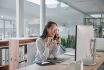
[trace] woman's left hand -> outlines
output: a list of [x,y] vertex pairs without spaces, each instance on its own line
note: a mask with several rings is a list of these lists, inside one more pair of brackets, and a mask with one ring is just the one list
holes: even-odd
[[57,45],[60,45],[61,43],[61,38],[58,36],[56,39]]
[[61,39],[59,37],[57,40],[57,44],[60,45],[61,43]]

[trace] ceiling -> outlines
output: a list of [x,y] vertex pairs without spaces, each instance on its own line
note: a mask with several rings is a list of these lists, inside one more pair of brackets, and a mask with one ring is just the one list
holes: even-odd
[[[104,13],[104,0],[57,0],[63,2],[70,6],[71,7],[61,8],[57,6],[56,8],[46,8],[46,13],[48,21],[49,20],[55,20],[59,22],[60,23],[77,23],[79,22],[80,24],[80,20],[83,20],[80,18],[83,18],[82,15],[83,17],[82,13],[89,14],[100,13]],[[0,0],[0,14],[3,13],[7,14],[8,12],[15,15],[16,11],[16,0]],[[32,17],[38,17],[39,19],[40,12],[39,14],[40,8],[40,6],[36,4],[29,2],[28,2],[25,0],[24,8],[25,14],[26,16],[30,16],[29,19],[32,15]]]
[[[63,2],[67,4],[71,7],[75,9],[80,12],[85,13],[91,14],[98,13],[104,13],[104,0],[57,0]],[[39,5],[35,4],[25,1],[25,10],[26,12],[31,14],[34,13],[38,14],[39,16],[38,12],[39,14],[38,10],[39,12]],[[0,7],[6,8],[14,10],[16,9],[16,0],[0,0]],[[30,9],[32,10],[27,10]]]
[[71,7],[81,12],[89,14],[103,13],[104,13],[104,0],[58,0],[61,1],[67,4]]

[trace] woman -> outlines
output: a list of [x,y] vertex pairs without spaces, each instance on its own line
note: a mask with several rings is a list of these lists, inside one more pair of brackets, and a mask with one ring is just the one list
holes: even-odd
[[39,37],[41,38],[37,39],[36,44],[37,51],[35,61],[35,63],[39,63],[46,62],[49,57],[50,59],[51,54],[52,56],[53,54],[54,58],[57,58],[57,54],[58,50],[60,47],[60,43],[61,43],[59,35],[57,33],[57,24],[55,22],[49,21],[46,25],[43,31],[43,34]]

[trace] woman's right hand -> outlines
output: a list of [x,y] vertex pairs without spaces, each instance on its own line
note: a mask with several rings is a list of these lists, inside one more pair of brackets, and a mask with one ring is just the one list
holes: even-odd
[[48,37],[47,40],[47,47],[50,47],[51,39],[51,37]]

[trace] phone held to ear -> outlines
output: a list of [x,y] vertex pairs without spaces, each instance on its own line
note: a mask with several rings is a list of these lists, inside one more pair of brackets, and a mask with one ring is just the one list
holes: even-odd
[[61,44],[61,40],[59,34],[58,33],[54,36],[54,40],[56,40],[58,45]]

